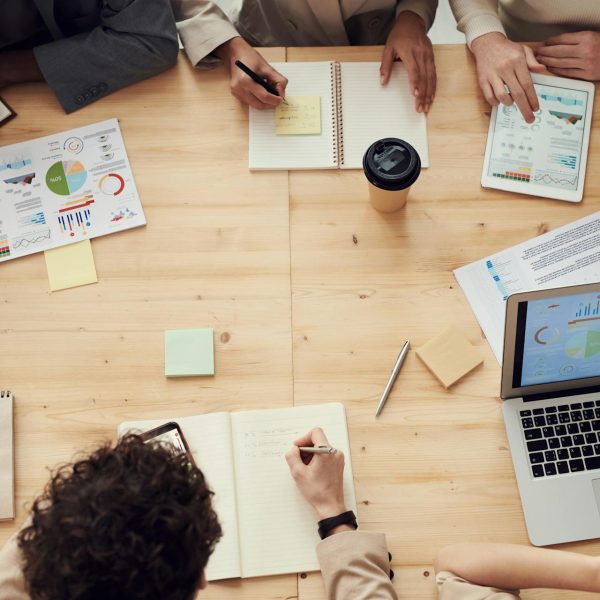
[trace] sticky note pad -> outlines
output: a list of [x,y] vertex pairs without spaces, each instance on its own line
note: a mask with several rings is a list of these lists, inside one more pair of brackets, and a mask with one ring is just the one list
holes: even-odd
[[169,330],[165,331],[165,377],[173,377],[214,375],[214,359],[213,328],[193,329]]
[[55,291],[89,284],[98,282],[90,240],[90,239],[44,251],[49,281],[50,290]]
[[321,96],[286,96],[286,100],[287,104],[283,103],[276,107],[275,112],[276,135],[296,135],[317,134],[321,133]]
[[479,352],[457,328],[452,326],[443,331],[415,351],[417,355],[446,388],[448,388],[470,371],[483,362],[483,358]]

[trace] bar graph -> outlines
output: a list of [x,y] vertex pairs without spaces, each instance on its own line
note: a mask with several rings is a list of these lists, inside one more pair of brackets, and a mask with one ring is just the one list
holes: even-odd
[[575,315],[576,318],[591,316],[595,316],[600,314],[600,300],[597,300],[595,303],[589,302],[585,304],[580,302],[579,308]]

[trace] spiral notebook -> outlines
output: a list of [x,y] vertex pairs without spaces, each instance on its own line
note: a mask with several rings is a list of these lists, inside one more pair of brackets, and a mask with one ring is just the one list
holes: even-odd
[[419,153],[424,168],[429,166],[426,119],[424,114],[416,112],[406,69],[401,63],[395,63],[389,83],[385,86],[380,85],[379,62],[299,62],[295,63],[273,63],[273,67],[289,79],[285,96],[318,96],[321,100],[321,132],[313,135],[276,135],[274,110],[261,111],[250,107],[249,142],[249,166],[250,170],[273,169],[361,169],[363,154],[373,141],[386,137],[398,137],[411,143]]
[[317,405],[279,409],[215,413],[171,419],[122,423],[118,430],[120,436],[128,431],[147,430],[173,420],[179,424],[197,464],[202,470],[215,494],[213,502],[223,530],[223,535],[208,563],[206,575],[209,581],[230,578],[261,576],[319,570],[315,547],[319,541],[314,510],[302,497],[291,476],[285,458],[285,453],[296,439],[314,427],[322,427],[332,445],[345,453],[344,492],[347,508],[356,512],[356,507],[346,417],[343,405],[338,403]]

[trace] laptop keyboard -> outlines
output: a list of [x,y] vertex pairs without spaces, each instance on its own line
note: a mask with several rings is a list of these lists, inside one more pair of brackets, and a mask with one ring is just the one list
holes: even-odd
[[528,454],[531,471],[534,478],[538,478],[600,469],[600,400],[558,405],[520,411],[520,418]]

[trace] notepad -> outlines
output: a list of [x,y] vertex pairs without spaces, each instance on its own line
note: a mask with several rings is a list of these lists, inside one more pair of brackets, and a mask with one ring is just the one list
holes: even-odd
[[83,241],[45,251],[45,258],[49,281],[50,291],[56,291],[98,282],[90,240],[88,239]]
[[170,377],[201,376],[214,375],[214,352],[213,331],[212,327],[203,329],[193,329],[169,330],[165,331],[165,376]]
[[4,100],[0,97],[0,126],[4,125],[9,121],[17,115]]
[[317,96],[297,96],[293,97],[286,97],[286,102],[279,105],[275,110],[275,123],[277,135],[301,135],[320,134],[321,130],[321,97]]
[[316,514],[300,494],[290,474],[284,455],[294,441],[314,427],[322,427],[332,445],[345,453],[344,490],[346,504],[349,510],[356,510],[345,410],[341,403],[327,404],[281,409],[209,414],[182,418],[121,423],[118,430],[120,436],[131,430],[144,431],[173,420],[179,424],[197,462],[215,493],[214,503],[224,534],[208,564],[207,579],[212,580],[241,577],[251,577],[319,570],[315,549],[319,539],[316,528]]
[[408,141],[419,153],[423,167],[429,167],[426,121],[425,115],[416,112],[406,69],[401,63],[394,63],[390,81],[386,86],[380,86],[379,63],[371,62],[344,63],[332,62],[304,62],[300,63],[274,63],[274,67],[289,79],[285,97],[310,96],[321,98],[321,132],[317,135],[277,135],[277,110],[258,110],[250,107],[249,140],[249,169],[361,169],[364,152],[376,140],[387,137],[396,137]]
[[14,510],[14,450],[13,427],[13,399],[11,393],[6,391],[0,391],[0,520],[4,520],[13,519],[15,515]]

